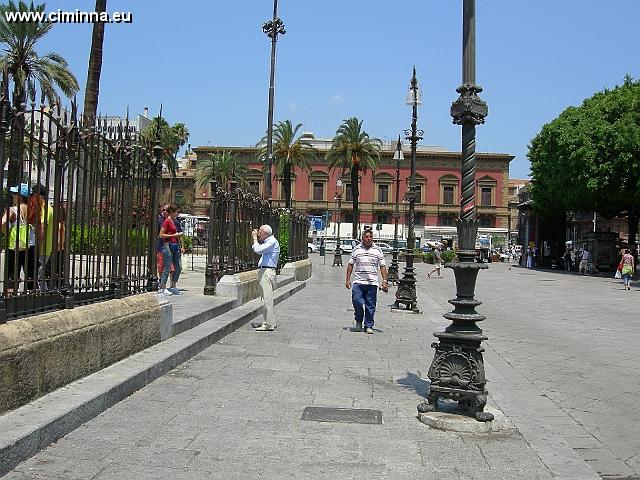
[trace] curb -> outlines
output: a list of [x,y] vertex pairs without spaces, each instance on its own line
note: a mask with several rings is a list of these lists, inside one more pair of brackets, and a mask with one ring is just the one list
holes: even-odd
[[[0,417],[0,431],[4,438],[0,439],[0,476],[4,475],[22,462],[130,395],[215,343],[242,326],[260,313],[262,305],[258,298],[243,305],[151,347],[84,378],[74,382]],[[289,285],[275,296],[274,303],[279,304],[307,286],[305,280]]]

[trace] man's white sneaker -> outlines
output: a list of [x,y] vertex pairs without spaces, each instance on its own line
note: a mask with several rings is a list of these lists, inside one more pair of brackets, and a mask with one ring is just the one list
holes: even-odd
[[160,292],[167,296],[170,296],[174,294],[170,291],[170,290],[165,288]]
[[275,327],[268,324],[264,324],[254,330],[259,331],[272,331],[276,328]]
[[372,334],[374,333],[373,329],[368,327],[368,328],[365,329],[366,334]]

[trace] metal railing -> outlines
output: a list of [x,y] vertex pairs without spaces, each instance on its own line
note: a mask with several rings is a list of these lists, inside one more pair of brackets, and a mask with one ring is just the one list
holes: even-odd
[[4,167],[0,172],[0,183],[4,188],[0,201],[2,217],[0,267],[0,323],[26,315],[105,300],[157,289],[156,259],[158,187],[161,149],[153,147],[154,155],[143,147],[139,133],[132,131],[127,124],[107,130],[106,122],[99,120],[91,128],[82,128],[74,104],[71,111],[36,104],[11,106],[5,81],[0,99],[0,158]]
[[257,269],[257,255],[253,253],[251,231],[265,224],[271,225],[274,235],[280,243],[281,251],[278,271],[285,263],[308,258],[307,237],[309,223],[307,215],[281,208],[272,208],[269,202],[261,199],[253,194],[240,189],[234,181],[230,182],[228,190],[221,188],[215,180],[210,182],[212,195],[210,199],[209,212],[210,223],[207,232],[207,261],[204,294],[215,295],[215,287],[221,276]]

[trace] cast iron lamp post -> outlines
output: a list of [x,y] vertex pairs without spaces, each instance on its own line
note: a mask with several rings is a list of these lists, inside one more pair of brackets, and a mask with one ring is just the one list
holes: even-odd
[[456,298],[448,301],[454,306],[454,310],[443,315],[453,322],[442,332],[433,334],[440,340],[432,345],[436,351],[428,373],[431,383],[427,401],[418,405],[418,412],[423,413],[437,410],[439,398],[457,401],[459,413],[470,415],[483,422],[494,420],[493,414],[484,411],[487,400],[486,382],[481,343],[486,337],[475,323],[486,319],[474,309],[482,303],[474,298],[476,278],[480,269],[488,268],[486,264],[479,264],[474,261],[478,221],[475,216],[475,125],[483,124],[488,112],[487,105],[477,96],[483,89],[475,84],[475,0],[463,0],[463,84],[455,90],[461,95],[452,105],[451,112],[454,123],[462,126],[462,192],[460,216],[457,222],[459,244],[458,261],[445,265],[454,270],[456,282]]
[[262,27],[263,32],[271,39],[271,53],[270,76],[268,103],[267,149],[266,154],[267,167],[264,174],[265,190],[264,188],[265,199],[271,200],[272,194],[272,176],[273,154],[273,121],[274,99],[275,64],[276,60],[276,46],[278,35],[284,35],[286,32],[282,20],[277,17],[277,4],[278,0],[274,0],[272,20],[263,24]]
[[409,191],[406,196],[409,202],[409,210],[407,216],[408,231],[407,236],[407,247],[405,257],[405,270],[396,292],[396,299],[393,308],[399,309],[401,304],[405,306],[405,310],[418,313],[414,269],[413,265],[415,241],[414,222],[415,224],[415,209],[416,195],[415,190],[416,168],[416,156],[417,142],[422,139],[423,131],[417,129],[417,108],[421,101],[416,72],[414,66],[410,86],[409,93],[407,97],[407,104],[412,106],[412,122],[411,129],[405,130],[406,139],[410,141],[411,145],[411,174]]
[[393,159],[396,160],[396,178],[395,201],[395,209],[393,213],[394,225],[394,237],[392,257],[392,262],[388,270],[388,276],[387,278],[389,282],[397,283],[399,278],[398,273],[399,269],[398,258],[398,221],[400,216],[399,207],[400,168],[400,161],[404,159],[399,136],[395,153]]
[[340,234],[341,212],[341,207],[342,189],[343,185],[342,181],[339,177],[336,183],[336,193],[334,198],[337,202],[337,234],[336,245],[333,262],[332,266],[342,266],[342,250],[340,244]]

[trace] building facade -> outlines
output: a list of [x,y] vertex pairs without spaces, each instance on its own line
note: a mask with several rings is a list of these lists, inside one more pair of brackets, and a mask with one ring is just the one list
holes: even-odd
[[[426,239],[452,238],[457,235],[455,224],[460,204],[461,152],[448,152],[444,147],[419,146],[416,155],[416,176],[417,198],[415,210],[416,237]],[[331,145],[331,139],[317,139],[310,133],[304,133],[303,138],[316,148],[318,154],[311,161],[311,172],[295,170],[292,188],[292,207],[314,216],[331,217],[324,231],[314,232],[319,236],[333,236],[337,222],[341,223],[341,236],[347,238],[351,235],[353,218],[350,178],[348,171],[341,178],[343,186],[341,192],[337,191],[337,181],[340,175],[340,170],[329,170],[325,155]],[[478,153],[476,168],[476,210],[480,225],[479,233],[506,236],[509,230],[509,163],[515,157],[502,153]],[[392,215],[395,209],[396,185],[396,162],[393,158],[397,144],[388,142],[383,144],[380,162],[376,170],[362,173],[359,180],[359,203],[360,213],[359,230],[371,226],[379,239],[392,239],[394,229]],[[241,159],[249,168],[249,188],[260,195],[264,191],[262,165],[258,158],[258,149],[254,147],[205,146],[193,148],[197,158],[203,158],[212,153],[230,151]],[[404,200],[409,187],[410,175],[410,145],[403,144],[404,158],[400,165],[399,208],[401,215],[399,222],[400,237],[405,237],[405,215],[408,205]],[[207,214],[209,190],[206,185],[196,191],[195,214]],[[282,179],[273,179],[272,194],[274,204],[284,206]],[[338,194],[342,195],[338,213]]]

